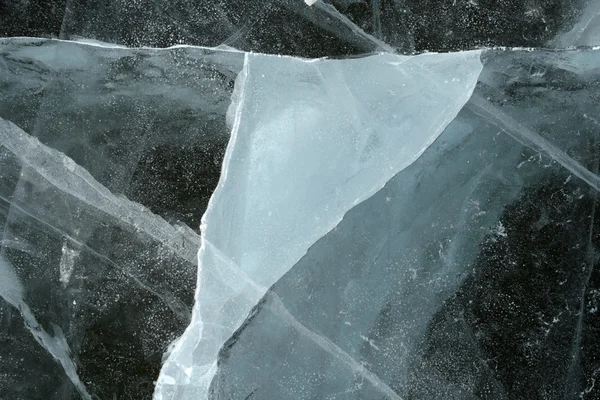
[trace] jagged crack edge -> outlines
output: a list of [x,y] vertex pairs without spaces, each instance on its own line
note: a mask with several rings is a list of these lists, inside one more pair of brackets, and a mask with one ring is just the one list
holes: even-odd
[[[152,47],[148,46],[130,47],[117,44],[104,42],[91,39],[79,38],[75,40],[21,36],[15,37],[0,37],[0,46],[5,42],[13,43],[24,42],[24,44],[31,43],[38,43],[51,42],[118,50],[127,51],[139,50],[150,51],[167,51],[184,48],[227,53],[248,54],[262,55],[272,57],[279,57],[288,58],[310,62],[315,60],[326,59],[329,57],[311,58],[280,54],[271,54],[256,52],[249,52],[237,49],[226,45],[222,45],[214,47],[183,44],[179,44],[166,47]],[[520,47],[492,46],[458,51],[449,53],[456,53],[467,52],[476,50],[485,51],[499,50],[500,51],[524,51],[528,52],[539,51],[559,52],[564,51],[589,50],[600,50],[600,46],[580,46],[578,47],[570,46],[558,48],[548,47]],[[387,53],[396,54],[397,52],[383,42],[384,47],[389,47],[390,50],[383,49],[379,54]],[[431,52],[426,51],[410,55],[429,54],[439,54],[436,52]],[[372,54],[365,54],[358,57],[366,57]],[[354,54],[347,57],[352,58],[356,57]]]

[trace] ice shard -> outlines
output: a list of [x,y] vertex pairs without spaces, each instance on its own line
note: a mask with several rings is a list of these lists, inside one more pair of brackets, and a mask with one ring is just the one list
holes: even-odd
[[[53,149],[48,148],[10,122],[2,120],[0,126],[2,184],[0,190],[4,236],[7,240],[2,247],[3,289],[1,295],[11,305],[18,309],[33,339],[64,367],[65,374],[84,398],[91,398],[79,377],[95,375],[96,381],[90,385],[93,392],[102,393],[104,387],[95,357],[129,359],[127,355],[118,352],[137,352],[124,338],[132,334],[140,337],[142,346],[154,345],[165,346],[179,327],[188,323],[189,312],[184,291],[178,290],[169,279],[193,277],[195,247],[199,244],[198,236],[188,228],[172,226],[140,205],[112,194],[72,160]],[[19,372],[20,368],[28,368],[35,374],[51,372],[39,370],[32,355],[39,350],[33,342],[9,335],[2,338],[7,344],[2,356],[23,352],[22,356],[13,363],[2,363],[3,376],[12,384],[1,384],[3,395],[12,398],[35,398],[47,390],[49,398],[62,398],[68,394],[57,388],[63,385],[62,378],[55,379],[54,388],[38,384],[31,386],[26,384]],[[146,316],[128,313],[123,304],[145,304]],[[153,320],[156,325],[145,333],[138,333],[138,325]],[[95,348],[112,343],[114,353],[101,355]],[[112,394],[122,392],[125,388],[111,387]],[[172,274],[166,277],[163,268],[168,264]],[[153,319],[152,314],[164,316],[162,320]],[[6,308],[6,319],[14,318]],[[121,336],[120,343],[111,338]],[[110,328],[123,330],[110,333]],[[75,360],[79,366],[78,376]]]
[[191,324],[177,343],[162,369],[155,394],[155,399],[179,399],[207,398],[210,383],[217,370],[217,354],[223,345],[238,328],[269,287],[284,275],[306,252],[311,245],[338,224],[345,212],[377,191],[395,174],[412,164],[437,138],[469,99],[482,67],[477,50],[473,52],[411,56],[379,55],[355,60],[304,60],[248,54],[242,74],[238,77],[232,106],[233,126],[220,181],[204,215],[195,308]]

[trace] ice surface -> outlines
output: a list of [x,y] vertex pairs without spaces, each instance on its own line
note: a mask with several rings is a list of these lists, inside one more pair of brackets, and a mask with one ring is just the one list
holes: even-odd
[[[70,380],[85,399],[92,399],[78,377],[64,330],[74,344],[80,359],[85,359],[82,340],[90,340],[95,312],[103,314],[110,305],[110,297],[101,299],[116,288],[109,282],[118,277],[123,280],[117,299],[121,296],[130,300],[140,291],[161,300],[152,307],[155,313],[165,313],[160,307],[166,307],[182,324],[188,322],[189,312],[179,293],[152,276],[152,263],[170,263],[176,275],[185,277],[187,268],[194,265],[194,253],[200,239],[191,230],[173,227],[138,204],[114,195],[96,181],[83,169],[61,153],[47,147],[8,121],[0,120],[0,142],[2,178],[0,197],[3,203],[4,236],[12,237],[14,242],[33,243],[31,250],[6,243],[2,249],[2,289],[0,295],[20,312],[27,328],[38,343],[60,362]],[[1,393],[15,399],[28,394],[19,389],[19,377],[11,378],[10,363],[3,363],[3,378],[7,380],[0,385]],[[29,357],[15,360],[14,372],[23,364],[30,362]],[[120,243],[107,244],[106,240],[115,235],[121,235]],[[36,381],[29,395],[43,389],[42,382]],[[112,225],[117,229],[102,238],[102,231]],[[69,275],[64,274],[65,263],[69,263]],[[53,328],[54,335],[50,335],[44,326]],[[139,258],[126,261],[136,252]],[[162,329],[173,330],[167,323]],[[151,258],[144,261],[144,252]],[[15,340],[9,336],[2,340]],[[38,323],[40,315],[44,323]],[[94,368],[88,364],[85,369]]]
[[217,352],[240,325],[268,288],[296,263],[313,243],[339,223],[345,212],[377,191],[397,172],[409,166],[425,151],[457,114],[469,98],[482,68],[478,51],[448,54],[429,54],[411,57],[390,55],[380,55],[354,60],[304,60],[248,54],[242,74],[238,77],[232,107],[235,118],[220,181],[203,218],[202,245],[199,255],[199,271],[196,304],[191,324],[179,340],[162,370],[155,393],[157,399],[207,398],[210,383],[216,371]]
[[124,198],[117,197],[96,181],[87,171],[76,164],[73,160],[54,150],[43,145],[36,139],[32,137],[8,121],[0,120],[0,142],[4,148],[18,157],[23,164],[60,191],[93,208],[111,217],[131,226],[153,239],[158,241],[175,252],[188,261],[193,261],[196,246],[199,238],[190,230],[175,228],[162,219],[153,215],[145,208]]
[[[208,175],[219,175],[218,160],[230,136],[224,117],[230,101],[232,84],[243,64],[243,53],[184,47],[162,50],[134,50],[39,39],[5,39],[0,41],[4,55],[0,63],[0,116],[10,120],[46,144],[64,153],[82,166],[103,185],[116,194],[121,194],[146,205],[154,212],[170,220],[182,221],[195,229],[199,228],[200,218],[216,180]],[[179,192],[187,192],[187,199],[177,198]],[[154,186],[150,195],[148,181]],[[205,171],[201,174],[192,174],[194,170]]]
[[400,1],[360,0],[270,0],[248,1],[210,0],[120,0],[99,2],[88,0],[32,0],[26,1],[0,0],[0,8],[5,18],[0,18],[0,36],[50,36],[65,39],[80,37],[136,47],[142,46],[163,47],[178,44],[212,46],[225,45],[248,51],[311,57],[353,55],[394,50],[403,53],[427,51],[452,51],[491,46],[543,47],[558,34],[571,31],[579,42],[595,30],[583,20],[577,22],[582,11],[594,6],[598,0],[514,0],[492,1],[468,0],[406,0]]
[[[597,176],[585,167],[586,159],[581,157],[582,136],[599,126],[594,115],[597,115],[596,95],[598,55],[598,50],[561,52],[539,50],[535,53],[535,57],[529,57],[526,52],[512,52],[512,59],[500,58],[494,63],[490,63],[482,73],[481,80],[486,83],[469,104],[470,108],[526,145],[547,155],[593,187],[600,188],[600,183]],[[557,93],[570,93],[577,90],[577,112],[564,108],[565,100],[558,97]],[[532,113],[527,110],[534,106],[539,112]],[[538,126],[542,129],[532,130],[530,126]]]
[[[485,66],[474,94],[464,108],[420,158],[389,180],[383,189],[347,212],[336,227],[316,242],[300,260],[266,292],[241,327],[222,347],[209,394],[211,399],[251,398],[270,399],[363,399],[396,398],[433,399],[596,398],[599,389],[594,385],[599,371],[597,337],[598,274],[596,253],[599,245],[596,211],[600,126],[588,117],[597,109],[600,50],[562,52],[492,51],[485,53]],[[537,75],[538,68],[547,68],[546,76]],[[537,93],[534,98],[523,93]]]
[[569,31],[558,35],[550,42],[555,46],[564,48],[570,46],[595,46],[600,45],[600,0],[590,0],[582,10],[577,21]]
[[[78,2],[0,0],[0,35],[48,35],[77,41],[22,38],[0,39],[0,149],[0,297],[0,399],[149,399],[163,357],[168,358],[155,395],[159,398],[430,398],[597,398],[597,323],[598,293],[596,192],[598,188],[598,51],[560,51],[570,46],[598,46],[598,0],[506,1],[332,1],[268,0],[248,3],[213,0]],[[217,183],[230,132],[225,117],[236,79],[242,68],[228,115],[233,134],[220,186],[207,213],[194,321],[182,340],[163,350],[188,325],[193,304],[200,218]],[[475,53],[405,57],[390,54],[423,50],[455,50],[497,45],[529,47],[529,51],[486,51],[477,89],[461,112],[481,67]],[[241,50],[315,57],[390,52],[357,60],[306,60],[245,53]],[[451,87],[450,99],[435,95]],[[556,51],[533,50],[535,46],[555,47]]]
[[49,335],[39,324],[28,306],[23,300],[23,289],[21,283],[12,266],[0,253],[0,296],[14,307],[18,308],[24,320],[25,325],[37,342],[47,350],[52,356],[58,360],[64,369],[66,374],[78,391],[83,399],[87,400],[91,400],[91,397],[77,375],[75,364],[70,357],[70,351],[63,334],[59,327],[54,326],[55,330],[55,337]]
[[500,109],[491,105],[488,101],[477,95],[473,95],[469,104],[469,108],[473,111],[510,135],[524,145],[548,156],[554,161],[560,164],[575,176],[587,183],[596,190],[600,190],[600,177],[592,171],[590,171],[562,150],[539,134],[524,126]]
[[13,267],[2,269],[0,309],[0,398],[19,400],[44,399],[78,399],[85,391],[95,399],[137,399],[151,396],[164,350],[173,339],[181,334],[189,322],[195,284],[200,218],[218,179],[220,164],[229,135],[225,117],[235,77],[243,65],[244,55],[238,52],[185,47],[162,50],[114,48],[107,44],[86,44],[39,39],[1,39],[0,44],[0,158],[0,254],[4,264]]

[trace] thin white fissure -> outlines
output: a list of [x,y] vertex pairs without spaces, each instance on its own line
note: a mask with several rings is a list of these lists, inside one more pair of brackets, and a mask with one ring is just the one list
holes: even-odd
[[[311,330],[294,316],[285,306],[281,298],[273,291],[262,286],[250,277],[230,258],[217,248],[208,240],[204,240],[205,245],[211,249],[224,263],[228,267],[235,270],[236,276],[241,278],[260,294],[265,292],[264,296],[271,299],[269,306],[270,310],[323,350],[333,356],[334,359],[344,364],[352,370],[368,381],[376,388],[386,395],[391,399],[402,400],[402,398],[375,374],[366,368],[363,363],[359,362],[328,338]],[[228,280],[224,279],[223,281],[226,285],[230,285]]]
[[600,177],[587,169],[577,161],[536,132],[520,123],[479,95],[474,94],[466,105],[470,109],[476,114],[482,117],[496,126],[522,144],[532,149],[545,154],[560,164],[595,190],[600,192]]

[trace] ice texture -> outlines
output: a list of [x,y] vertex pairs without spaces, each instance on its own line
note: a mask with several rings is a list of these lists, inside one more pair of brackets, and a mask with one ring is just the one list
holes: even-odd
[[[164,265],[170,264],[173,275],[182,278],[193,277],[194,254],[200,238],[188,228],[172,226],[140,205],[112,194],[72,160],[56,150],[47,147],[8,121],[0,120],[0,142],[2,179],[0,193],[4,230],[1,256],[3,281],[1,296],[19,311],[32,337],[54,358],[60,362],[67,376],[84,399],[92,399],[76,372],[75,360],[70,356],[74,351],[87,376],[96,368],[89,359],[100,355],[88,353],[91,348],[111,340],[93,338],[112,325],[134,328],[139,314],[126,323],[118,317],[121,300],[136,301],[141,297],[147,304],[145,323],[152,321],[160,314],[167,315],[160,327],[165,333],[155,338],[141,333],[140,338],[159,344],[169,340],[169,333],[189,320],[189,309],[184,300],[185,292],[177,293],[168,281],[164,283]],[[3,358],[14,359],[15,365],[3,362],[0,389],[4,396],[17,399],[37,396],[36,392],[56,391],[39,379],[35,385],[21,389],[18,371],[32,362],[30,353],[36,353],[24,337],[9,336],[2,341],[13,342],[11,348],[2,349]],[[95,393],[104,383],[100,381],[92,384]],[[25,351],[20,360],[13,355],[20,351]],[[29,366],[35,375],[39,366]],[[53,385],[64,386],[59,378]],[[50,326],[55,334],[46,333]],[[123,389],[113,388],[115,394]],[[59,392],[50,396],[60,398]],[[105,326],[97,326],[103,319]],[[74,348],[69,348],[67,337]]]
[[151,398],[164,351],[172,340],[182,333],[190,320],[196,276],[200,218],[219,176],[220,164],[230,134],[225,120],[235,77],[243,66],[243,52],[184,47],[161,50],[118,48],[105,43],[86,44],[54,40],[17,38],[0,40],[0,222],[0,256],[2,260],[0,284],[0,398],[15,400],[49,399],[56,400],[87,398],[114,399]]
[[[250,2],[214,0],[134,1],[0,0],[0,36],[53,36],[62,40],[23,38],[0,39],[0,395],[11,400],[139,399],[152,397],[161,362],[169,359],[158,382],[157,398],[317,398],[457,398],[599,398],[600,356],[597,345],[599,290],[596,192],[600,185],[598,170],[598,57],[599,35],[599,0],[409,1],[319,0],[269,0]],[[528,50],[486,50],[476,91],[458,114],[470,91],[463,75],[477,72],[476,53],[406,57],[391,54],[498,46],[527,46]],[[200,219],[217,182],[231,127],[235,127],[221,186],[207,214],[197,307],[193,309]],[[309,60],[248,54],[244,50],[315,58],[390,53],[356,60]],[[446,86],[459,95],[447,99],[434,95]],[[188,325],[193,310],[194,320],[183,340],[170,344]],[[226,115],[237,75],[233,104]]]
[[557,47],[582,46],[596,46],[600,45],[600,0],[589,0],[580,13],[576,22],[568,32],[561,33],[551,40],[551,44]]
[[[59,327],[53,326],[55,332],[54,336],[50,335],[41,327],[32,313],[28,305],[23,301],[23,287],[11,264],[0,254],[0,297],[19,310],[25,325],[36,341],[56,359],[58,360],[64,369],[65,373],[72,382],[76,389],[84,400],[91,400],[91,396],[87,391],[77,374],[75,365],[70,356],[70,350],[63,334]],[[9,125],[0,127],[2,131],[15,129],[12,126]],[[5,121],[0,121],[0,124],[5,125]]]
[[0,9],[4,17],[0,19],[0,36],[49,36],[65,39],[85,38],[135,47],[143,46],[162,47],[180,44],[211,46],[225,45],[248,51],[311,57],[354,55],[380,51],[407,53],[415,51],[450,51],[499,46],[542,47],[559,32],[578,31],[589,33],[594,31],[577,22],[583,10],[598,4],[598,0],[510,0],[496,1],[474,0],[389,0],[270,0],[244,1],[222,0],[118,0],[108,1],[76,0],[0,0]]
[[564,52],[540,51],[489,51],[484,54],[485,64],[473,95],[440,136],[416,161],[399,172],[372,196],[348,211],[340,223],[315,243],[301,259],[264,294],[244,323],[221,348],[209,398],[312,399],[532,399],[597,398],[600,391],[596,384],[599,370],[597,336],[600,326],[597,314],[599,299],[597,197],[600,126],[592,115],[598,115],[600,50],[575,50]]
[[217,355],[221,347],[238,328],[269,287],[284,275],[306,252],[308,248],[340,222],[345,212],[377,191],[395,174],[412,164],[436,139],[469,99],[482,67],[479,50],[459,53],[400,56],[385,54],[353,60],[308,60],[247,54],[243,71],[237,80],[231,111],[233,126],[220,180],[203,220],[196,301],[192,322],[175,346],[163,368],[155,392],[155,399],[205,399],[217,367]]

